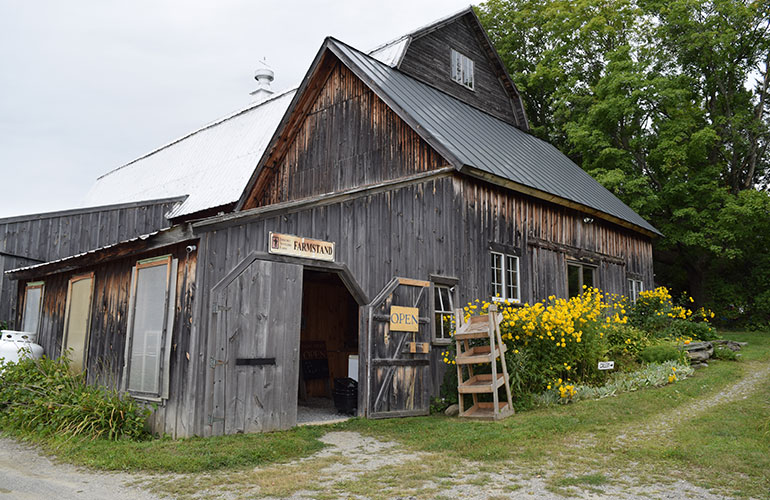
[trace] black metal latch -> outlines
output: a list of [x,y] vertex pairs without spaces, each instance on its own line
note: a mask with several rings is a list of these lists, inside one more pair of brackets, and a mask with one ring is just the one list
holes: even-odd
[[275,357],[271,358],[236,358],[236,366],[248,366],[271,365],[275,365]]

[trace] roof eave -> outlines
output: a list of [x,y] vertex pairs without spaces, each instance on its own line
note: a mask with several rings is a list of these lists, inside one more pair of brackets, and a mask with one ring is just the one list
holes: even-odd
[[126,257],[191,240],[198,239],[193,233],[191,224],[183,224],[149,234],[141,236],[65,258],[32,266],[5,271],[5,275],[14,280],[31,279],[58,273],[75,271],[84,267],[120,258]]
[[658,238],[664,235],[658,231],[653,231],[602,211],[598,209],[549,193],[498,176],[465,164],[461,172],[470,176],[476,178],[546,201],[579,211],[602,219],[642,234],[651,238]]

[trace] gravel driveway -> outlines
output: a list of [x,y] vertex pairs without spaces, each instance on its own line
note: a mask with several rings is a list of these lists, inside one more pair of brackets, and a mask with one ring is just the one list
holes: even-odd
[[135,480],[134,476],[116,473],[97,473],[65,464],[58,464],[43,456],[33,449],[10,439],[0,438],[0,500],[20,499],[41,500],[67,500],[71,499],[86,500],[152,500],[160,498],[143,490],[129,486],[126,483]]

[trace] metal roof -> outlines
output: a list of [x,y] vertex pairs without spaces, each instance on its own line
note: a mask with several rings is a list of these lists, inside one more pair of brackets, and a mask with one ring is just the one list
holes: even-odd
[[[140,201],[166,197],[188,196],[186,200],[169,213],[169,218],[175,218],[237,202],[292,99],[296,91],[295,87],[226,116],[163,146],[98,178],[86,197],[84,206]],[[409,43],[406,36],[375,49],[374,57],[393,67],[399,63]]]
[[246,183],[253,171],[297,89],[291,89],[241,110],[182,137],[100,177],[87,195],[86,205],[108,204],[175,196],[188,195],[187,199],[168,215],[173,218],[229,204],[238,200]]
[[345,63],[427,141],[459,169],[476,169],[513,182],[602,212],[659,235],[656,229],[552,145],[401,72],[333,38],[328,38],[324,44]]

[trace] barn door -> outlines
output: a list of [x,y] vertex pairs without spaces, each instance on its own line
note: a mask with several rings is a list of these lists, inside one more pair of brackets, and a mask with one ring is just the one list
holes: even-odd
[[254,260],[217,294],[217,350],[222,356],[214,382],[213,434],[228,434],[244,432],[260,432],[290,428],[296,425],[298,366],[302,294],[302,266],[262,260]]
[[[380,418],[428,414],[431,385],[429,357],[431,335],[429,314],[430,282],[395,277],[367,307],[366,312],[368,336],[367,393],[367,417]],[[416,329],[411,325],[416,321]],[[391,320],[395,321],[391,329]]]

